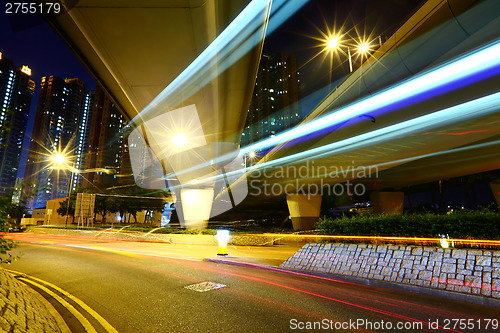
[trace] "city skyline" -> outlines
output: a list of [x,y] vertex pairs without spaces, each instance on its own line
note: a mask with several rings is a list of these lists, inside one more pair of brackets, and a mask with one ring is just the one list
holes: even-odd
[[37,106],[29,150],[24,178],[27,183],[33,183],[36,187],[36,196],[28,200],[30,208],[42,207],[48,200],[66,197],[70,188],[78,176],[74,174],[73,170],[58,170],[54,165],[53,159],[58,155],[62,155],[69,160],[71,168],[78,170],[85,161],[85,156],[87,143],[84,139],[88,136],[87,131],[90,113],[89,97],[90,93],[82,80],[77,78],[65,79],[54,76],[42,78],[40,96],[37,102]]
[[273,56],[263,54],[260,61],[255,84],[244,129],[241,138],[241,145],[242,147],[274,135],[296,124],[303,118],[300,101],[301,96],[300,79],[296,57],[293,53],[289,55],[283,51]]
[[0,195],[4,195],[15,188],[19,165],[22,151],[22,147],[28,122],[30,106],[32,102],[32,98],[35,87],[35,83],[31,78],[31,69],[26,65],[16,65],[0,52],[0,160]]

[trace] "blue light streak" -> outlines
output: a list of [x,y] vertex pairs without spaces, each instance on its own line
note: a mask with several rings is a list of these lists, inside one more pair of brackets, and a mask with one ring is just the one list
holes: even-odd
[[305,157],[312,157],[319,158],[369,146],[427,130],[486,115],[500,111],[500,92],[429,114],[373,131],[343,140],[278,159],[260,164],[261,167],[267,167],[292,161],[297,161]]
[[[248,172],[291,162],[295,162],[312,157],[318,158],[333,155],[382,143],[412,134],[465,120],[487,115],[500,111],[500,92],[471,101],[396,124],[333,143],[288,156],[255,165],[249,168]],[[203,178],[200,182],[212,182],[219,177]],[[225,174],[228,176],[237,175],[242,171],[235,171]]]
[[194,94],[201,88],[223,72],[259,43],[262,42],[263,33],[259,31],[266,22],[269,7],[272,1],[272,11],[267,27],[268,34],[273,31],[305,4],[308,0],[252,0],[243,10],[215,39],[198,57],[139,113],[126,127],[130,128],[139,125],[144,121],[171,109]]
[[[308,123],[301,124],[296,127],[241,149],[241,155],[247,155],[251,152],[265,150],[282,143],[291,141],[348,121],[355,117],[368,114],[395,104],[410,98],[439,89],[481,74],[488,73],[495,76],[496,72],[491,70],[500,66],[500,42],[496,41],[477,50],[421,74],[415,76],[401,83],[360,101],[341,108],[336,111],[316,119]],[[226,155],[201,165],[192,167],[182,172],[188,172],[207,165],[217,163],[217,161],[227,159]],[[300,155],[294,154],[278,161],[292,161],[291,156],[300,159]],[[262,163],[257,165],[265,167],[273,164]],[[316,150],[316,154],[321,153]],[[176,176],[174,174],[167,177]],[[306,153],[310,150],[301,153]]]
[[325,116],[316,119],[308,123],[302,124],[285,132],[243,148],[240,152],[245,155],[253,151],[257,151],[272,147],[278,144],[299,138],[315,132],[346,121],[358,116],[369,113],[381,108],[397,103],[401,101],[430,91],[488,70],[496,67],[500,65],[500,41],[496,42],[477,51],[412,78],[404,82],[370,97],[342,108]]

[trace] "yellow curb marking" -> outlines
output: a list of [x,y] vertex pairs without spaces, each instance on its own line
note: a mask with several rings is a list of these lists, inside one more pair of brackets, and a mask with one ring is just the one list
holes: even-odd
[[[46,308],[52,315],[55,319],[58,326],[62,333],[71,333],[71,331],[64,320],[60,314],[54,307],[51,303],[40,294],[34,290],[35,289],[29,288],[37,295],[41,302],[43,302]],[[20,281],[23,282],[25,281]]]
[[20,277],[18,279],[24,282],[32,285],[42,290],[48,294],[56,300],[70,312],[82,325],[87,332],[92,333],[97,333],[97,332],[87,319],[70,304],[58,295],[49,289],[42,285],[30,280]]
[[[17,271],[7,270],[11,273],[17,275],[23,275],[31,279],[35,280],[52,288],[56,290],[73,301],[77,304],[99,322],[106,331],[110,333],[118,333],[118,331],[102,317],[95,311],[82,301],[76,297],[64,290],[60,288],[55,285],[48,282],[26,274]],[[72,313],[80,322],[83,325],[87,332],[96,332],[96,331],[87,319],[70,304],[58,295],[54,293],[49,289],[32,281],[25,279],[21,279],[24,281],[32,284],[43,290],[53,297]]]

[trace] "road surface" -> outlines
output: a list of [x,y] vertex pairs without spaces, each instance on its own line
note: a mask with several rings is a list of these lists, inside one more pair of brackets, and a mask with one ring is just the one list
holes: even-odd
[[[20,236],[25,241],[13,253],[23,255],[20,260],[4,267],[53,284],[82,301],[120,332],[266,332],[315,331],[330,331],[436,332],[455,327],[452,332],[492,331],[500,316],[500,309],[423,295],[292,273],[228,265],[201,261],[202,256],[211,257],[217,249],[213,246],[213,252],[196,248],[190,253],[191,248],[184,245],[125,242],[97,242],[46,236]],[[202,292],[184,288],[202,282],[213,282],[227,286],[219,289]],[[62,314],[73,332],[84,331],[84,327],[69,314]],[[98,333],[107,331],[93,318],[86,314]],[[279,248],[268,248],[260,251],[275,251],[280,256]]]

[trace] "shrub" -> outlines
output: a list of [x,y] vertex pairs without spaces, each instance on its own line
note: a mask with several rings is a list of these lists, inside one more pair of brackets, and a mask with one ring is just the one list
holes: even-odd
[[5,239],[3,234],[9,231],[10,224],[7,219],[8,213],[8,207],[9,201],[4,197],[0,199],[0,263],[10,263],[14,257],[9,253],[11,249],[17,245],[11,240]]
[[317,225],[318,234],[329,234],[355,236],[390,236],[413,237],[438,237],[439,234],[448,234],[453,238],[500,239],[500,213],[495,212],[484,209],[479,211],[472,211],[466,210],[458,211],[448,214],[437,214],[431,213],[404,215],[381,215],[344,217],[336,219],[326,218],[322,218]]

